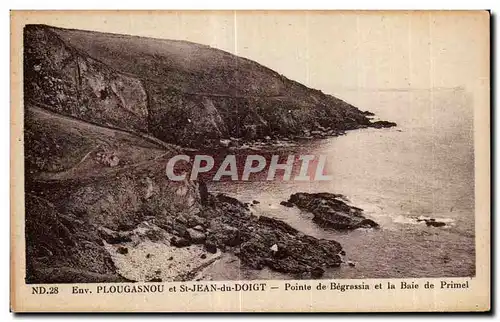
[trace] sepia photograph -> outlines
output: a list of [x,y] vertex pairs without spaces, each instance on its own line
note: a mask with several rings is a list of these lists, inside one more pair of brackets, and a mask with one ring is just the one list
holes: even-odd
[[[34,294],[61,290],[50,285],[74,284],[71,293],[117,294],[167,292],[168,283],[182,282],[180,292],[222,291],[216,282],[233,282],[230,291],[269,291],[266,282],[283,281],[280,291],[310,291],[313,280],[339,292],[371,290],[376,279],[408,279],[394,283],[399,291],[419,288],[419,279],[443,278],[435,287],[449,292],[471,288],[481,266],[489,277],[489,261],[478,262],[478,251],[489,253],[489,155],[489,99],[489,13],[485,11],[444,12],[270,11],[239,11],[37,12],[14,12],[16,28],[18,55],[12,58],[18,65],[19,105],[11,107],[19,117],[20,171],[17,175],[22,213],[13,215],[20,228],[16,275]],[[478,127],[483,129],[484,145],[479,141]],[[478,176],[478,166],[488,173]],[[85,285],[99,283],[89,291]]]

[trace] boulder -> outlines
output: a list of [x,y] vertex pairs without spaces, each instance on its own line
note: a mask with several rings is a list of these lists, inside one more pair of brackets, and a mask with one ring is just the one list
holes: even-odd
[[217,247],[214,243],[208,242],[206,242],[205,245],[205,250],[210,253],[215,254],[217,251]]
[[194,229],[190,228],[186,230],[186,238],[187,238],[194,244],[200,244],[204,242],[206,238],[206,236],[204,233]]
[[182,236],[186,235],[187,227],[183,224],[176,222],[173,227],[173,232],[180,236]]
[[180,215],[182,216],[179,216],[175,218],[175,222],[178,223],[185,225],[189,224],[188,223],[188,221],[184,216]]
[[326,271],[322,268],[320,267],[316,267],[311,270],[311,277],[317,279],[317,278],[321,278],[325,272]]
[[119,248],[118,246],[117,252],[124,255],[127,254],[128,254],[128,248],[126,247],[120,246]]
[[125,233],[123,232],[119,232],[109,229],[105,227],[99,227],[98,231],[101,238],[105,240],[108,244],[116,244],[128,242],[132,241],[130,234]]
[[189,240],[185,238],[175,236],[173,237],[172,237],[170,241],[171,245],[179,248],[184,247],[190,246],[191,244],[190,240]]
[[193,227],[193,229],[200,232],[204,232],[205,229],[200,225],[196,225],[198,226]]
[[187,220],[187,225],[190,229],[191,228],[198,226],[203,226],[206,224],[206,220],[203,218],[197,215],[191,215]]
[[216,220],[211,223],[210,229],[213,233],[211,235],[211,242],[215,243],[220,249],[226,246],[233,247],[240,245],[241,241],[239,229],[234,227]]

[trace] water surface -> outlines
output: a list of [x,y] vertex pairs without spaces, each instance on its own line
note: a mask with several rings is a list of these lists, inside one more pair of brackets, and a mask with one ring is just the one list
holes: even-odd
[[[361,91],[340,93],[340,97],[364,110],[372,110],[380,119],[398,122],[398,127],[387,129],[366,129],[351,131],[344,136],[304,142],[295,147],[287,148],[287,152],[298,154],[327,155],[328,161],[326,171],[334,180],[326,182],[303,182],[263,181],[239,183],[229,182],[211,183],[210,189],[227,193],[245,202],[260,201],[254,208],[256,213],[282,219],[301,231],[319,238],[338,240],[347,252],[348,260],[355,262],[355,267],[344,266],[327,272],[325,278],[356,278],[439,277],[473,276],[475,272],[474,225],[474,183],[473,110],[471,97],[461,89],[397,91]],[[351,204],[364,209],[366,216],[378,222],[382,228],[374,230],[358,230],[346,233],[319,227],[311,221],[312,215],[293,208],[284,207],[278,204],[296,192],[329,192],[343,194],[350,200]],[[237,274],[249,278],[288,278],[283,275],[268,270],[258,271],[245,271]],[[428,227],[423,223],[418,223],[415,218],[435,218],[446,222],[447,226],[443,228]]]

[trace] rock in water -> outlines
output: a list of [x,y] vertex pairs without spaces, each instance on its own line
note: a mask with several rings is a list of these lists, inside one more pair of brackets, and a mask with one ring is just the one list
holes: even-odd
[[431,218],[429,219],[417,219],[417,222],[421,222],[424,221],[428,227],[442,227],[446,226],[446,223],[438,221],[435,220],[437,219]]
[[432,221],[428,220],[430,221],[426,221],[426,225],[428,226],[435,227],[442,227],[447,225],[443,222],[436,221]]
[[383,121],[375,121],[377,122],[372,122],[368,125],[371,127],[376,128],[386,128],[393,127],[397,126],[397,124],[393,122]]
[[365,219],[363,220],[362,220],[358,227],[359,228],[369,228],[378,227],[379,225],[374,221],[370,219]]
[[374,228],[379,226],[376,222],[363,216],[363,210],[359,208],[348,205],[342,200],[343,196],[338,194],[324,193],[295,193],[290,196],[289,200],[283,203],[295,205],[302,210],[310,212],[314,214],[313,221],[322,226],[342,230],[347,230],[361,228]]

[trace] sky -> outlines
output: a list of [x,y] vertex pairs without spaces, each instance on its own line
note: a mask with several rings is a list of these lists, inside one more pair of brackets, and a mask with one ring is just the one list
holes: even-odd
[[26,14],[19,20],[23,23],[42,23],[62,27],[128,34],[159,38],[186,40],[209,45],[256,61],[308,86],[330,93],[347,90],[380,89],[416,89],[442,87],[463,87],[474,92],[476,88],[489,84],[489,21],[487,12],[347,12],[305,11],[271,12],[247,11],[199,12],[195,11],[167,12],[94,12],[86,13],[74,12],[50,12]]

